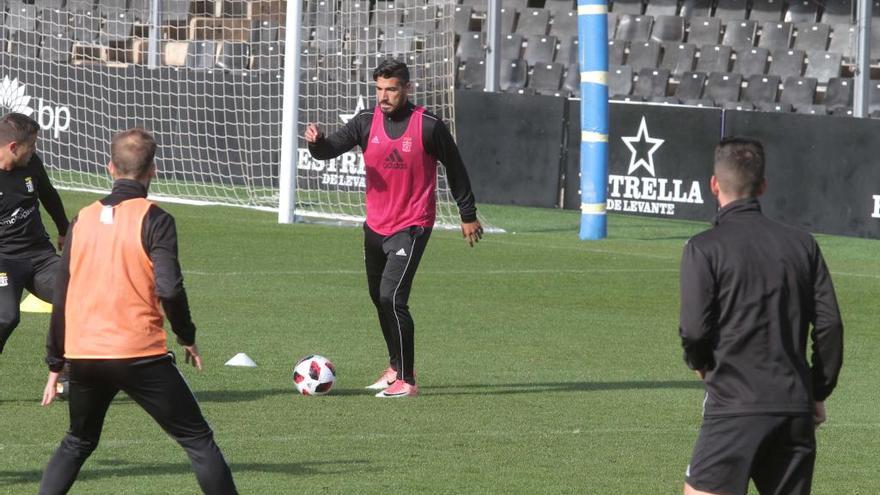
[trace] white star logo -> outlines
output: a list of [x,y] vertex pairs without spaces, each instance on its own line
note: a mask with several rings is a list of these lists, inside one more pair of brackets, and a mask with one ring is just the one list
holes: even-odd
[[343,123],[346,124],[355,116],[366,107],[362,96],[359,96],[356,106],[353,112],[349,114],[340,114],[339,116]]
[[[655,176],[653,155],[666,140],[649,137],[645,118],[643,116],[636,136],[628,137],[620,137],[632,153],[627,175],[631,174],[640,167],[644,167],[651,176]],[[641,157],[639,151],[635,148],[635,144],[644,142],[651,146],[647,151],[647,160],[643,157]]]

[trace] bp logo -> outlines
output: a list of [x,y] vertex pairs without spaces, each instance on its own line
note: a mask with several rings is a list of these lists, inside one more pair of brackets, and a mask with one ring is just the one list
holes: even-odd
[[0,113],[8,113],[12,112],[24,114],[35,119],[43,130],[51,130],[54,138],[59,138],[62,132],[69,130],[71,122],[71,112],[69,106],[54,106],[40,98],[36,98],[36,108],[31,106],[32,97],[27,94],[26,85],[15,78],[10,79],[6,74],[0,82]]
[[31,117],[34,110],[29,106],[31,97],[26,94],[25,85],[20,83],[16,78],[10,80],[8,76],[4,76],[0,85],[0,107],[2,107],[3,113],[20,113]]

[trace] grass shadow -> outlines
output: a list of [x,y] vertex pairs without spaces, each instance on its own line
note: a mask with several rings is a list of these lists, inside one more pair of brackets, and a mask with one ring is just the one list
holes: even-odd
[[[121,477],[193,474],[192,467],[187,463],[132,463],[120,460],[104,460],[93,462],[87,461],[76,480],[82,481]],[[267,473],[294,475],[332,475],[363,471],[371,462],[361,459],[321,461],[289,463],[235,463],[229,464],[233,474],[246,472]],[[6,486],[39,482],[42,476],[42,470],[11,471],[0,471],[0,486]]]
[[474,384],[427,386],[420,390],[426,395],[501,395],[561,392],[565,393],[628,390],[669,389],[702,389],[704,384],[695,380],[672,380],[668,381],[632,381],[610,382],[560,382],[538,383],[486,384]]

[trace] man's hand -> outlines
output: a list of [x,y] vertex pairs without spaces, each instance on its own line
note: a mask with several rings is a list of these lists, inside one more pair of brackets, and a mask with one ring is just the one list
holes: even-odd
[[57,242],[58,250],[59,252],[63,251],[65,236],[60,234],[57,237]]
[[307,142],[312,144],[316,142],[323,137],[323,133],[320,130],[317,125],[313,123],[309,123],[307,126],[304,137]]
[[475,220],[474,222],[464,223],[461,224],[461,230],[465,240],[471,247],[481,239],[483,235],[483,229],[479,221]]
[[53,401],[57,394],[57,385],[60,373],[50,371],[48,377],[47,382],[44,389],[41,405],[46,406],[50,405]]
[[194,344],[190,346],[184,346],[185,352],[185,363],[190,364],[200,371],[202,370],[202,360],[197,346]]
[[827,420],[826,409],[823,401],[818,401],[814,403],[814,411],[813,415],[814,423],[814,427],[817,428]]

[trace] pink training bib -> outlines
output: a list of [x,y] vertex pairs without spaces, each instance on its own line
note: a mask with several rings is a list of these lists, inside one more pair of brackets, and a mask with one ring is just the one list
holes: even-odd
[[423,107],[416,107],[410,118],[405,134],[396,139],[390,139],[386,134],[383,121],[384,115],[377,105],[374,111],[368,144],[364,157],[366,169],[366,223],[374,231],[384,236],[388,236],[410,226],[433,227],[436,214],[436,160],[425,151],[422,139]]

